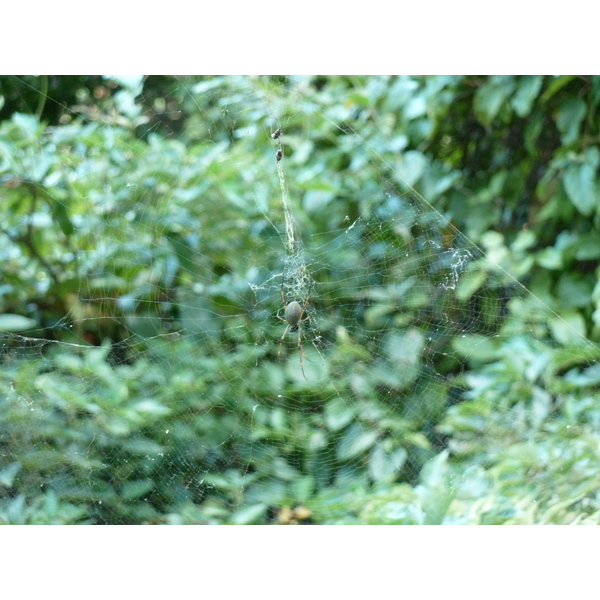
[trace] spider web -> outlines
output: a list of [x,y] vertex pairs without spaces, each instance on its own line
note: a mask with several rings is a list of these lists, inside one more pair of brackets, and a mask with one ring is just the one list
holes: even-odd
[[[495,478],[486,469],[495,454],[544,448],[545,433],[577,422],[567,409],[597,371],[598,348],[584,337],[576,320],[569,322],[552,311],[550,298],[519,281],[521,264],[511,264],[502,235],[488,232],[477,246],[464,232],[455,172],[432,176],[384,110],[370,115],[350,89],[343,104],[328,95],[328,86],[309,78],[178,78],[170,83],[170,96],[157,95],[141,80],[98,79],[93,100],[82,91],[79,105],[65,106],[50,93],[37,95],[62,112],[58,125],[41,127],[31,115],[18,115],[4,128],[2,176],[8,195],[3,250],[2,414],[0,469],[1,515],[6,522],[235,522],[440,522],[475,522]],[[307,308],[301,325],[304,375],[294,327],[282,342],[282,292],[287,305],[294,300]],[[551,481],[534,482],[528,498],[503,497],[501,511],[519,501],[560,500]],[[395,84],[409,105],[416,80],[372,78],[364,82],[366,93]],[[11,82],[24,100],[34,84],[21,78]],[[528,238],[525,231],[515,242],[526,261]],[[568,373],[557,388],[548,386],[551,374]],[[475,457],[466,470],[459,463]]]

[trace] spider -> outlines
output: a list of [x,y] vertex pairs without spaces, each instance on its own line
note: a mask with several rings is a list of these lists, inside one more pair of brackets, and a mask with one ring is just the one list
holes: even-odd
[[301,370],[304,378],[308,380],[304,372],[303,365],[303,356],[305,356],[302,349],[300,325],[310,319],[310,315],[303,319],[310,297],[310,293],[308,294],[303,307],[297,301],[293,301],[289,304],[286,303],[282,286],[281,292],[284,311],[284,319],[277,314],[277,318],[287,324],[286,328],[281,338],[279,346],[278,357],[280,356],[283,342],[289,330],[297,330],[298,334],[298,346]]

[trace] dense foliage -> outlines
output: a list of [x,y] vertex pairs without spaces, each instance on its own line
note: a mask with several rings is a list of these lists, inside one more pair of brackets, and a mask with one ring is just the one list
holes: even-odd
[[[351,523],[597,523],[600,519],[600,411],[596,391],[600,377],[600,287],[598,283],[599,235],[600,77],[440,77],[212,78],[2,78],[0,124],[0,341],[0,523],[253,523],[276,522]],[[272,229],[280,220],[272,129],[284,127],[286,172],[299,224],[319,286],[310,294],[324,348],[319,356],[305,343],[307,381],[299,369],[297,353],[284,362],[276,356],[282,328],[273,316],[281,306],[280,294],[260,285],[287,267],[281,239]],[[446,273],[420,239],[436,234],[444,248],[478,247],[457,286],[434,298],[431,289]],[[427,202],[407,226],[413,243],[406,255],[398,250],[407,235],[380,216],[401,201],[405,183],[416,189]],[[360,218],[366,224],[346,232],[356,247],[317,242]],[[428,345],[440,323],[454,316],[457,322]],[[410,274],[414,292],[402,292],[398,283]]]

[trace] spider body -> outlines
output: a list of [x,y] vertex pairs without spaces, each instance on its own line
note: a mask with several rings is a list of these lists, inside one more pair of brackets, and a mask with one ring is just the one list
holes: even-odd
[[300,325],[310,319],[309,315],[303,319],[310,297],[310,293],[307,297],[303,307],[299,302],[293,301],[288,304],[286,304],[282,286],[281,292],[284,311],[284,318],[277,316],[277,318],[287,324],[284,332],[280,340],[278,355],[280,357],[283,342],[289,330],[297,330],[298,334],[298,346],[301,370],[305,379],[307,379],[303,368],[303,357],[304,355],[301,342],[301,330]]
[[271,135],[272,139],[278,139],[282,133],[282,132],[281,128],[277,128]]
[[297,301],[292,301],[285,309],[285,315],[284,313],[285,321],[289,324],[290,328],[296,327],[301,318],[303,313],[303,309]]

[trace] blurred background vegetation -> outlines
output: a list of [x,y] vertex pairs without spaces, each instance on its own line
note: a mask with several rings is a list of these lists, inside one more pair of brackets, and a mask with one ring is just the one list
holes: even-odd
[[[598,184],[600,77],[571,76],[301,77],[23,77],[0,77],[0,523],[596,523],[600,520],[599,287],[598,282],[600,191]],[[281,286],[304,266],[312,279],[298,301],[311,294],[303,336],[305,378],[300,370],[295,331],[287,335],[279,358]],[[304,255],[287,256],[274,142],[270,133],[282,127],[283,163]]]

